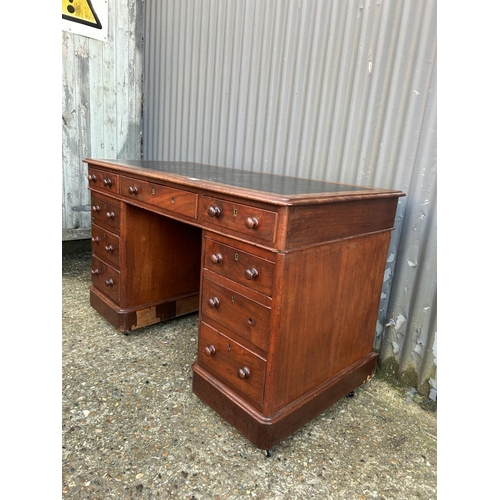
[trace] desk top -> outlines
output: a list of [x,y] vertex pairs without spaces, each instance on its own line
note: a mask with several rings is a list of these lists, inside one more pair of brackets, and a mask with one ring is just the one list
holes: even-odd
[[87,159],[86,162],[94,165],[132,173],[194,187],[222,191],[255,192],[260,194],[259,198],[270,198],[266,201],[287,201],[296,202],[300,200],[309,201],[335,197],[339,199],[380,196],[398,197],[405,195],[401,191],[323,181],[223,167],[219,166],[188,162],[171,161]]

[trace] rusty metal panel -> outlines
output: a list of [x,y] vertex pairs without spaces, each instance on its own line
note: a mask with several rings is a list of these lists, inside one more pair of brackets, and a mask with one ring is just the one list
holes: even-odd
[[396,373],[433,398],[436,394],[436,1],[403,2],[391,0],[290,0],[281,2],[216,0],[201,1],[152,0],[145,3],[145,73],[144,158],[194,161],[259,171],[400,189],[408,195],[400,201],[390,249],[380,307],[375,347],[380,352],[382,366],[392,364]]
[[62,220],[63,240],[90,238],[90,196],[87,188],[86,171],[83,161],[84,157],[121,158],[136,158],[141,156],[142,135],[143,5],[143,1],[110,0],[108,34],[106,43],[62,30]]

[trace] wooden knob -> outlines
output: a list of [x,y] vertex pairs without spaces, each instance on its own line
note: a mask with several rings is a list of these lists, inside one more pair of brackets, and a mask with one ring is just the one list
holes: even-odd
[[221,264],[222,262],[222,255],[218,253],[216,254],[212,254],[210,257],[211,262],[214,264]]
[[97,214],[100,210],[100,207],[97,205],[93,206],[92,207],[92,211],[97,212]]
[[250,268],[246,270],[244,274],[246,279],[251,280],[257,278],[259,274],[257,270],[254,268]]
[[240,379],[248,379],[250,376],[250,371],[247,367],[243,367],[238,370],[238,375]]
[[219,307],[220,303],[219,299],[217,297],[213,297],[208,300],[208,304],[210,308],[215,308]]
[[110,246],[105,246],[106,253],[107,252],[113,252],[114,250],[114,246],[112,245],[108,245]]
[[138,188],[134,186],[130,186],[129,189],[129,193],[132,194],[138,194]]
[[258,226],[259,222],[257,218],[255,217],[249,217],[245,219],[245,226],[249,229],[256,229]]
[[210,206],[208,209],[208,215],[211,217],[220,217],[221,213],[221,211],[220,207],[216,206]]
[[110,179],[103,179],[103,182],[105,186],[111,187],[112,184],[112,180]]
[[109,287],[109,286],[113,286],[114,283],[112,279],[111,278],[105,281],[105,285]]
[[107,218],[110,219],[114,219],[115,217],[115,216],[114,212],[107,212],[106,215]]
[[215,346],[211,345],[207,345],[203,350],[203,353],[207,356],[214,356],[216,352],[216,350]]

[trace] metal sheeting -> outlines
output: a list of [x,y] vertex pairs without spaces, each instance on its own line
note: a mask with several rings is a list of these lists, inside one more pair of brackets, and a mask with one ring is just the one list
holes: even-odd
[[436,1],[402,2],[398,0],[321,1],[209,0],[152,0],[145,3],[145,71],[144,158],[150,159],[184,160],[319,179],[401,189],[408,195],[401,199],[388,257],[375,344],[383,362],[394,361],[401,377],[414,373],[412,383],[435,398],[436,278]]
[[63,240],[90,238],[90,197],[87,186],[86,169],[83,159],[87,157],[122,158],[136,158],[141,156],[142,136],[142,93],[143,55],[142,34],[143,26],[142,1],[109,0],[109,22],[107,43],[62,31],[62,154],[63,190],[62,217]]

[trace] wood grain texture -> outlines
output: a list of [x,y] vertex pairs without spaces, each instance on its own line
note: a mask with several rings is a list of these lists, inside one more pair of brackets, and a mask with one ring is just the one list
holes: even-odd
[[[219,378],[238,391],[239,395],[244,399],[248,399],[260,407],[262,405],[266,363],[264,359],[209,325],[203,322],[200,324],[198,358],[199,364],[215,374]],[[240,376],[239,371],[245,369],[246,377]],[[214,350],[207,349],[211,347]]]
[[391,230],[394,224],[394,216],[398,198],[361,199],[335,203],[290,207],[288,221],[286,243],[287,248],[303,247],[315,244],[373,232]]
[[347,367],[370,352],[372,348],[382,281],[390,234],[386,232],[342,241],[333,244],[314,247],[284,255],[277,262],[282,278],[274,297],[275,303],[269,359],[267,386],[269,392],[264,412],[271,414]]
[[[201,305],[200,310],[202,314],[203,318],[209,319],[221,324],[230,330],[237,332],[238,335],[247,339],[261,349],[266,350],[268,344],[271,310],[271,308],[229,288],[215,283],[208,279],[204,278],[201,299]],[[210,307],[213,300],[217,301],[216,307]]]
[[167,186],[161,184],[148,182],[137,179],[122,176],[122,180],[120,192],[124,196],[138,200],[157,208],[162,208],[170,212],[192,218],[196,218],[198,209],[198,196],[196,193]]
[[[271,296],[274,279],[274,262],[270,260],[259,257],[251,253],[243,251],[233,242],[232,246],[223,244],[211,238],[207,238],[204,254],[204,268],[234,281],[266,295]],[[255,270],[258,274],[253,278],[251,270]],[[273,254],[267,253],[266,257],[274,259]]]
[[140,304],[144,304],[199,292],[199,284],[201,253],[201,231],[196,227],[190,226],[134,206],[126,204],[122,216],[122,236],[123,243],[121,255],[122,283],[123,290],[121,307],[126,308]]
[[[232,192],[226,183],[221,197],[215,191],[206,192],[203,185],[184,187],[187,179],[177,174],[178,186],[169,172],[163,179],[161,171],[170,167],[168,163],[154,163],[159,168],[149,179],[148,168],[138,167],[136,178],[130,165],[124,171],[121,163],[115,168],[108,162],[89,166],[97,177],[89,179],[95,211],[93,232],[101,239],[119,246],[117,254],[112,259],[98,242],[94,247],[91,304],[120,330],[135,329],[194,310],[199,295],[199,324],[198,357],[194,367],[193,391],[259,447],[273,446],[374,374],[377,356],[372,349],[381,290],[392,226],[399,194],[389,190],[352,191],[347,198],[344,191],[304,199],[299,193],[284,204],[263,203],[262,197],[250,189],[241,195],[241,186]],[[171,210],[172,197],[179,198],[178,210]]]

